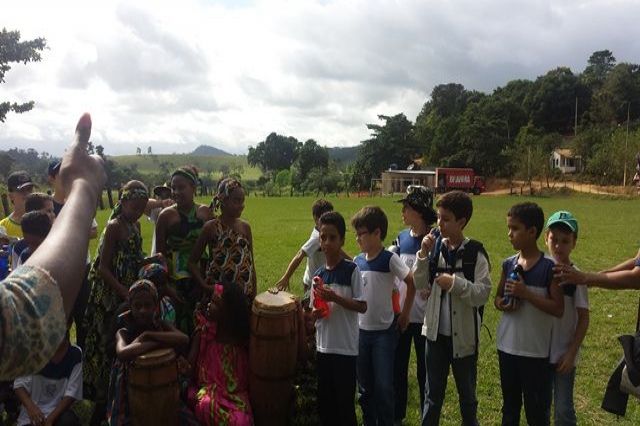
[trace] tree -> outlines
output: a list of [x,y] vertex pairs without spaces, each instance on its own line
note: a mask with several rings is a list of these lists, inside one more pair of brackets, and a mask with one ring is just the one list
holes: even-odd
[[[11,68],[11,63],[20,63],[25,64],[29,62],[37,62],[41,60],[41,56],[40,52],[46,47],[46,40],[43,38],[37,38],[33,40],[24,41],[20,41],[20,35],[19,31],[8,31],[4,27],[0,33],[0,84],[5,82],[5,75]],[[0,122],[4,122],[8,112],[22,113],[31,110],[34,106],[34,101],[30,101],[22,104],[6,101],[0,103]]]
[[599,89],[606,79],[608,74],[614,67],[616,63],[616,60],[611,51],[607,50],[601,50],[593,53],[588,60],[588,64],[581,76],[584,83],[593,90]]
[[276,172],[290,167],[296,158],[301,145],[302,145],[296,138],[279,135],[273,132],[262,142],[258,143],[256,147],[249,146],[247,160],[251,166],[259,166],[263,172]]
[[295,173],[294,182],[299,183],[305,181],[310,170],[313,168],[327,169],[329,162],[329,154],[327,148],[318,145],[316,141],[312,139],[308,139],[299,149],[297,157],[292,167]]

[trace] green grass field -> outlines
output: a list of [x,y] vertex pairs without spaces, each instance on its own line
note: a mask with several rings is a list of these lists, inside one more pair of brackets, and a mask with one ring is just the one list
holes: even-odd
[[[602,410],[600,404],[609,375],[621,356],[621,350],[615,336],[634,332],[638,303],[638,291],[618,291],[590,290],[591,314],[590,328],[584,343],[576,380],[575,397],[579,425],[614,424],[627,425],[640,424],[640,411],[636,400],[630,399],[627,416],[620,420]],[[600,199],[584,196],[572,196],[559,198],[531,198],[542,206],[547,215],[558,209],[570,209],[580,221],[580,235],[573,260],[582,270],[597,270],[620,262],[636,254],[639,246],[640,228],[634,221],[638,202],[631,200]],[[248,197],[243,217],[251,223],[254,237],[256,267],[260,292],[272,286],[282,274],[291,258],[307,238],[312,228],[310,208],[313,198],[264,198]],[[506,212],[512,204],[531,199],[521,197],[496,197],[481,196],[473,198],[475,211],[466,233],[470,237],[482,241],[490,254],[494,291],[499,276],[501,260],[514,253],[506,236]],[[497,356],[494,340],[484,330],[481,339],[478,374],[479,419],[482,424],[500,424],[501,397]],[[348,219],[363,205],[378,204],[386,210],[390,222],[387,243],[403,228],[397,198],[336,198],[329,198],[337,209]],[[451,376],[443,412],[442,425],[460,424],[456,390]],[[407,425],[419,424],[419,398],[415,378],[411,383]],[[499,315],[490,302],[485,311],[485,322],[495,339]],[[347,229],[345,251],[354,254],[358,253],[353,229]],[[145,248],[150,246],[151,227],[149,221],[141,219]],[[295,291],[299,292],[303,269],[302,265],[291,282]],[[108,216],[107,210],[98,213],[99,226],[103,226]],[[94,254],[96,241],[91,245]],[[414,365],[410,375],[415,376]]]

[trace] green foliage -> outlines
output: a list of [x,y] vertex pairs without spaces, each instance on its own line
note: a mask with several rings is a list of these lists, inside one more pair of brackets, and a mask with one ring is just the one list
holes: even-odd
[[[41,52],[46,48],[46,40],[43,38],[37,38],[33,40],[24,41],[20,41],[20,31],[8,31],[4,27],[0,33],[0,84],[5,82],[5,75],[11,68],[11,63],[19,63],[26,64],[29,62],[37,62],[41,60]],[[0,122],[4,122],[8,112],[22,113],[31,110],[35,103],[31,101],[21,104],[5,101],[0,103]]]
[[264,141],[259,143],[255,148],[250,145],[247,158],[249,164],[253,166],[259,166],[263,172],[276,172],[290,167],[296,158],[299,150],[302,144],[296,138],[279,135],[273,132]]

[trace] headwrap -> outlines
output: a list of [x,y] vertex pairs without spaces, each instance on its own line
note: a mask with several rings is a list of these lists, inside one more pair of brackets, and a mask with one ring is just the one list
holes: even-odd
[[148,199],[149,197],[148,191],[144,188],[140,187],[133,188],[129,188],[122,191],[120,198],[116,204],[108,220],[114,219],[122,213],[122,202],[128,200],[144,199]]
[[150,280],[156,277],[168,274],[168,270],[166,266],[160,263],[150,263],[141,267],[138,274],[138,279]]
[[177,169],[172,173],[171,178],[175,176],[180,176],[185,178],[191,182],[194,186],[197,186],[199,181],[197,174],[194,173],[191,168],[185,167],[181,167]]
[[152,295],[156,302],[158,301],[158,293],[154,283],[146,279],[139,279],[132,284],[129,289],[128,294],[129,304],[134,296],[138,293],[142,291],[147,291]]
[[228,198],[233,191],[238,188],[242,188],[241,183],[237,179],[228,177],[222,180],[219,184],[217,193],[214,197],[211,204],[212,210],[215,211],[220,208],[221,203]]

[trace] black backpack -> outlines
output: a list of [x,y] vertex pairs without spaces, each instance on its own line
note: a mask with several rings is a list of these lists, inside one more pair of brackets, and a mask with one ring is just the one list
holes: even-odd
[[[454,263],[445,267],[439,267],[439,259],[442,249],[442,237],[439,236],[433,249],[429,256],[430,276],[430,284],[433,284],[436,274],[443,272],[453,274],[461,271],[466,279],[473,282],[475,279],[475,268],[477,261],[478,253],[482,253],[491,267],[488,254],[482,243],[476,240],[471,239],[462,247],[456,251],[456,258]],[[474,308],[474,318],[476,334],[476,351],[478,350],[479,338],[477,332],[478,328],[477,319],[479,313],[481,324],[482,325],[484,310],[484,305]],[[461,258],[463,266],[459,267],[454,267]],[[445,261],[448,261],[445,255]]]

